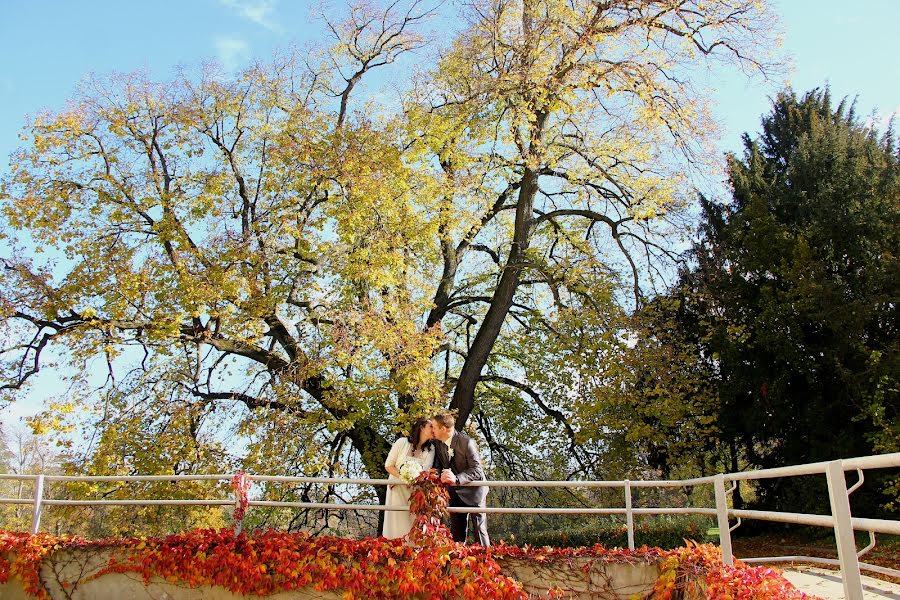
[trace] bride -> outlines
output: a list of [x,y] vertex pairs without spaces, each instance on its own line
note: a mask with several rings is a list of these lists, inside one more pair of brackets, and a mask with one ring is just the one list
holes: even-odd
[[[433,424],[428,418],[420,418],[413,422],[409,436],[398,439],[393,445],[384,464],[391,481],[402,483],[400,468],[408,461],[417,461],[423,471],[432,468],[435,453],[433,445]],[[385,511],[383,536],[390,539],[403,537],[411,530],[414,520],[409,508],[410,488],[406,485],[388,484],[385,505],[394,509]]]

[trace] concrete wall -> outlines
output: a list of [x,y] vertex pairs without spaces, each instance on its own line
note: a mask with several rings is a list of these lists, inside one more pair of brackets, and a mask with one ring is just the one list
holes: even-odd
[[[41,580],[52,599],[81,600],[235,600],[246,598],[217,587],[202,586],[194,588],[156,578],[145,584],[140,576],[135,574],[107,574],[95,579],[87,580],[107,565],[110,557],[116,550],[85,550],[73,549],[56,552],[43,563],[41,571]],[[639,562],[633,564],[609,563],[595,559],[583,558],[561,559],[546,563],[516,558],[497,559],[505,574],[523,583],[525,590],[537,597],[544,596],[553,585],[558,586],[572,598],[589,598],[593,600],[623,600],[645,597],[649,594],[658,576],[658,565]],[[267,598],[274,600],[287,600],[340,599],[342,594],[334,592],[318,592],[310,588],[273,594]],[[28,600],[33,598],[25,594],[22,583],[16,578],[0,585],[0,600]]]
[[551,587],[556,586],[575,598],[589,598],[593,600],[626,600],[636,597],[644,597],[649,594],[659,575],[658,565],[638,562],[631,564],[615,563],[586,558],[573,558],[544,563],[523,559],[498,559],[504,574],[521,582],[528,593],[542,596],[547,594]]
[[[192,588],[182,583],[166,581],[160,578],[152,578],[149,584],[145,584],[141,575],[110,573],[91,580],[87,580],[108,564],[109,559],[116,551],[112,549],[93,549],[85,550],[74,549],[55,552],[43,562],[40,574],[41,581],[53,600],[239,600],[246,597],[218,587],[203,586]],[[311,588],[280,593],[267,597],[273,600],[299,600],[340,599],[342,595],[332,592],[318,592]],[[34,600],[32,596],[26,594],[22,582],[14,577],[5,584],[0,584],[0,600]]]

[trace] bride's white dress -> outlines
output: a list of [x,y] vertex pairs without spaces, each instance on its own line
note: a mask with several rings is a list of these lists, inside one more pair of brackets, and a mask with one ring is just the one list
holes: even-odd
[[[408,534],[412,527],[414,520],[409,508],[410,488],[405,485],[396,485],[387,489],[386,498],[386,506],[396,510],[386,510],[384,519],[383,536],[390,539],[399,538]],[[425,470],[432,468],[434,460],[434,448],[417,452],[411,452],[411,443],[404,437],[397,440],[392,446],[385,463],[386,468],[392,466],[399,470],[402,465],[409,460],[414,460],[420,463]],[[399,482],[403,481],[391,474],[389,480]]]

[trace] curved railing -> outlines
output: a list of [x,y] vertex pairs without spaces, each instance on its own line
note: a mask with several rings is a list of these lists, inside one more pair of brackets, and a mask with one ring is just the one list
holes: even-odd
[[[699,514],[716,516],[723,563],[733,564],[731,533],[744,518],[834,528],[838,560],[804,556],[765,557],[742,559],[746,562],[806,561],[840,566],[846,599],[863,600],[860,570],[864,569],[900,578],[900,571],[859,562],[859,558],[875,546],[877,533],[900,535],[900,521],[851,517],[850,495],[864,482],[864,470],[900,467],[900,452],[771,469],[732,473],[682,480],[560,481],[482,481],[479,485],[494,487],[565,488],[622,488],[624,499],[624,507],[539,508],[535,507],[450,507],[451,512],[515,513],[534,514],[592,514],[625,515],[629,549],[635,549],[634,515]],[[235,477],[244,478],[235,489],[245,489],[242,484],[255,481],[293,483],[377,485],[398,484],[385,479],[320,478],[240,474],[198,475],[82,476],[0,474],[0,479],[33,481],[34,498],[0,498],[0,504],[29,504],[33,505],[32,532],[38,533],[43,506],[166,505],[180,506],[189,505],[225,506],[234,504],[242,499],[165,499],[61,500],[44,498],[44,485],[54,482],[232,481]],[[832,513],[828,515],[732,509],[728,507],[728,496],[740,481],[810,475],[826,475]],[[635,508],[631,505],[633,488],[657,488],[688,487],[712,484],[717,506],[684,508],[666,507]],[[247,500],[248,507],[369,511],[390,510],[382,505],[270,501],[266,500]],[[854,531],[869,531],[870,545],[857,552]],[[856,471],[859,480],[848,490],[845,471]],[[735,525],[730,524],[730,518],[738,519]]]

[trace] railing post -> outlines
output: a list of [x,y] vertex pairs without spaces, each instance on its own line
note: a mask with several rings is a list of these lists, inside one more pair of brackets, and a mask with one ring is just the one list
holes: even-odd
[[734,564],[728,515],[727,496],[725,488],[725,476],[722,474],[717,474],[714,479],[714,486],[716,502],[717,518],[720,542],[720,548],[722,555],[722,560],[725,565],[733,566]]
[[841,569],[841,578],[843,583],[844,597],[848,600],[863,600],[863,592],[858,558],[845,477],[841,459],[828,462],[826,473],[832,514],[834,521],[835,537]]
[[625,502],[626,514],[627,534],[627,538],[629,550],[635,550],[634,529],[634,525],[632,508],[632,504],[631,481],[626,479],[624,482],[625,488]]
[[44,478],[44,474],[38,474],[35,480],[34,487],[34,501],[32,523],[32,534],[37,534],[39,529],[42,509]]

